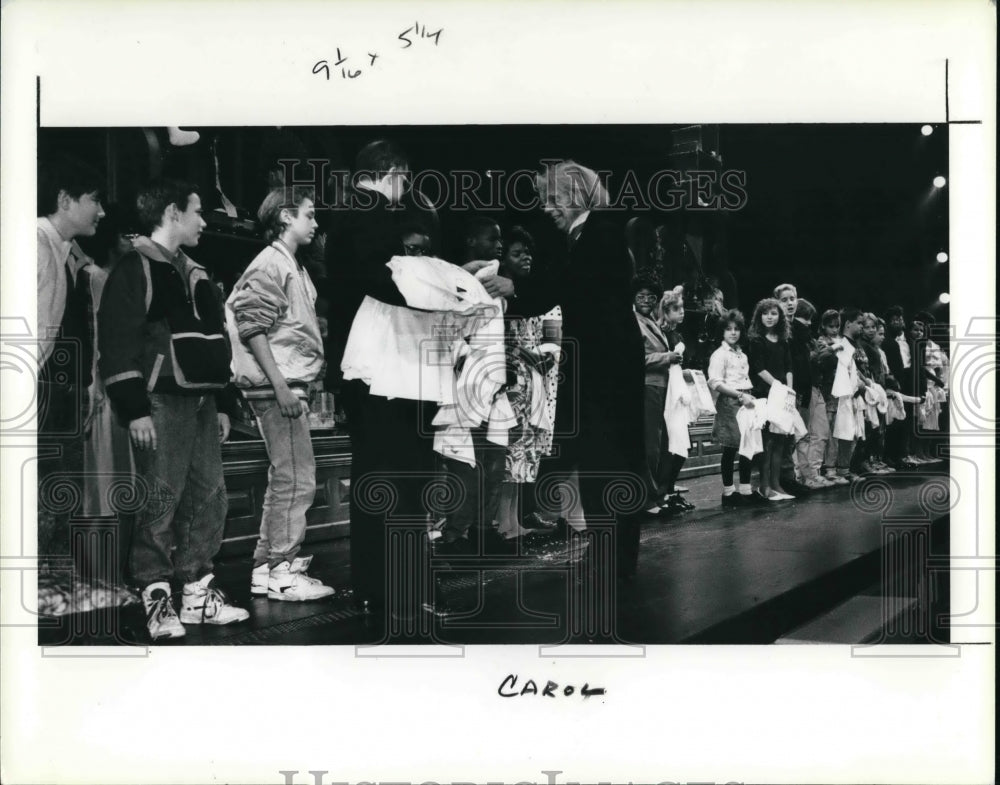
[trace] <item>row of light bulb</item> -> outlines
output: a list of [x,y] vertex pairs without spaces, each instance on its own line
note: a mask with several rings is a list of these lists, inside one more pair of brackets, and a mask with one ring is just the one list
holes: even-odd
[[[933,185],[937,188],[943,188],[947,182],[945,177],[938,175],[933,180]],[[948,304],[950,301],[950,293],[944,292],[939,295],[938,300],[941,304]],[[930,125],[923,125],[921,128],[922,135],[929,136],[933,133],[934,128]],[[937,254],[936,258],[939,263],[944,263],[948,261],[948,254],[942,251]]]

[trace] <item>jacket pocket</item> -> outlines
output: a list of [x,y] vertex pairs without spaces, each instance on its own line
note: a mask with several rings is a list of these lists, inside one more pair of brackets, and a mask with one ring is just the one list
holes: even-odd
[[225,337],[218,331],[206,326],[194,316],[175,312],[168,319],[170,330],[170,352],[175,381],[181,387],[187,389],[211,389],[224,387],[230,379],[230,351]]

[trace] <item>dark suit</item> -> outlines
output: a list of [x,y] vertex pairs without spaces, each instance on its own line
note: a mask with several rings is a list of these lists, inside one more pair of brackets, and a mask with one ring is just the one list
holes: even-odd
[[[558,303],[563,312],[563,382],[559,389],[555,434],[560,470],[579,469],[582,507],[591,521],[610,514],[615,517],[618,568],[628,575],[636,569],[638,530],[634,513],[645,502],[643,432],[645,354],[642,337],[632,309],[631,270],[622,229],[599,211],[592,211],[575,241],[571,243],[566,257],[519,285],[509,312],[527,316],[543,314]],[[640,497],[625,508],[604,497],[610,483],[623,478]]]
[[[391,523],[403,521],[419,522],[418,532],[423,523],[422,487],[434,473],[434,457],[430,426],[435,407],[429,402],[371,395],[368,385],[358,378],[340,385],[352,450],[350,498],[350,523],[351,579],[356,599],[367,601],[380,611],[385,604],[387,580],[391,578],[398,584],[415,574],[418,566],[410,553],[394,575],[387,575],[387,531]],[[352,208],[338,214],[338,221],[327,244],[331,344],[327,350],[327,360],[338,372],[344,349],[356,312],[366,296],[397,306],[407,305],[385,265],[392,256],[404,254],[400,232],[406,220],[413,220],[413,204],[391,205],[381,193],[359,191],[352,194]],[[416,588],[407,584],[403,602],[412,605],[416,597]],[[386,496],[379,489],[379,482],[389,482],[394,492]],[[395,503],[381,503],[390,495]],[[331,372],[327,378],[339,378],[339,374]]]

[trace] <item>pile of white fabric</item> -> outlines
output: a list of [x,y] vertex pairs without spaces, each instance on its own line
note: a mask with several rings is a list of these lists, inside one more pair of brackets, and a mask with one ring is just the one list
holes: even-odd
[[[507,379],[502,301],[491,297],[476,276],[449,262],[432,257],[395,256],[387,263],[394,282],[410,307],[393,306],[366,296],[354,319],[341,366],[345,380],[360,379],[370,386],[371,395],[436,402],[439,408],[433,422],[436,429],[433,449],[442,454],[475,466],[471,429],[489,422],[487,439],[501,445],[508,444],[508,433],[516,418],[502,389]],[[495,262],[476,275],[494,274],[499,264]]]

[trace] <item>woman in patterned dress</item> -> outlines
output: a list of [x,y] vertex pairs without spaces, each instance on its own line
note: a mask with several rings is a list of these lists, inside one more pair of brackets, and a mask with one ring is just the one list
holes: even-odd
[[[510,431],[510,440],[506,455],[504,481],[501,488],[497,524],[498,532],[509,540],[532,531],[521,526],[519,514],[520,485],[537,481],[540,459],[551,453],[556,401],[558,369],[555,362],[561,313],[557,306],[544,315],[525,318],[511,318],[505,321],[508,367],[508,383],[507,396],[513,410],[516,423]],[[532,271],[533,241],[530,235],[520,227],[514,227],[509,234],[501,263],[500,274],[515,280],[526,278]]]

